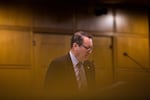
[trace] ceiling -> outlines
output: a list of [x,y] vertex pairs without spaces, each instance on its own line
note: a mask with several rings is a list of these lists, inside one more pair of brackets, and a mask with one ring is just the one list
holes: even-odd
[[121,6],[119,5],[124,6],[129,6],[127,5],[131,6],[144,7],[148,7],[149,9],[150,4],[150,0],[0,0],[0,3],[6,2],[4,3],[11,3],[9,4],[14,3],[16,4],[20,3],[18,4],[23,3],[29,3],[27,4],[32,3],[34,5],[41,4],[39,5],[44,4],[44,5],[47,4],[54,4],[52,3],[64,5],[65,4],[75,4],[73,3],[78,4],[83,4],[85,3],[92,4],[96,5],[94,4],[110,5],[114,5],[117,6],[117,5]]
[[75,2],[76,1],[81,2],[85,2],[89,1],[90,2],[94,2],[106,4],[118,4],[122,3],[123,5],[123,3],[136,4],[145,5],[149,5],[150,4],[150,0],[0,0],[1,1],[9,2],[13,2],[17,1],[22,2],[34,1],[35,3],[40,1],[41,3],[41,1],[46,2],[44,1],[49,2],[53,2],[57,1],[58,2],[63,2],[61,1],[65,2],[64,1],[67,3],[68,2],[73,2],[71,1]]
[[93,0],[96,1],[106,3],[116,4],[117,3],[124,3],[137,4],[145,4],[149,3],[149,0]]
[[93,2],[92,1],[96,3],[104,4],[109,5],[125,5],[138,6],[149,7],[150,5],[150,0],[89,0],[89,1]]

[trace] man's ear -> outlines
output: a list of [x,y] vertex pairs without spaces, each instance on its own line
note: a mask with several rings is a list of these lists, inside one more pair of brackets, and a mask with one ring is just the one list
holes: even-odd
[[77,43],[73,43],[73,47],[78,47],[78,44]]

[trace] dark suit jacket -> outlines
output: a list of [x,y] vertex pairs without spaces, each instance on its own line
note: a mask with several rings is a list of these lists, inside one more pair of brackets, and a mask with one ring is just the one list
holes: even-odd
[[[73,67],[73,66],[69,53],[66,55],[56,59],[51,62],[47,71],[45,83],[46,83],[45,86],[46,86],[45,88],[50,91],[50,92],[56,94],[54,93],[58,94],[60,93],[61,94],[68,93],[66,94],[71,93],[76,93],[78,91],[78,87],[77,85],[75,73]],[[85,61],[84,66],[87,79],[87,81],[88,89],[92,89],[95,83],[95,71],[94,64],[88,61]]]

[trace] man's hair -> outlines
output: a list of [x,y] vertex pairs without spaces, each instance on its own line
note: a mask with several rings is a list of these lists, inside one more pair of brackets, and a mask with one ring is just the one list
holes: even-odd
[[71,39],[71,47],[72,49],[73,43],[77,43],[80,47],[83,43],[83,36],[87,37],[91,39],[93,38],[92,35],[86,32],[80,31],[76,31],[78,32],[75,32]]

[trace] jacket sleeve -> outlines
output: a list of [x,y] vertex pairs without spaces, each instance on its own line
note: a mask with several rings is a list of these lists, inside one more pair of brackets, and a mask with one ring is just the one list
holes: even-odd
[[61,85],[61,81],[60,83],[61,79],[61,76],[62,78],[60,63],[56,62],[57,61],[52,61],[49,66],[46,74],[45,83],[45,89],[52,92],[56,91],[60,91],[57,89],[60,89]]

